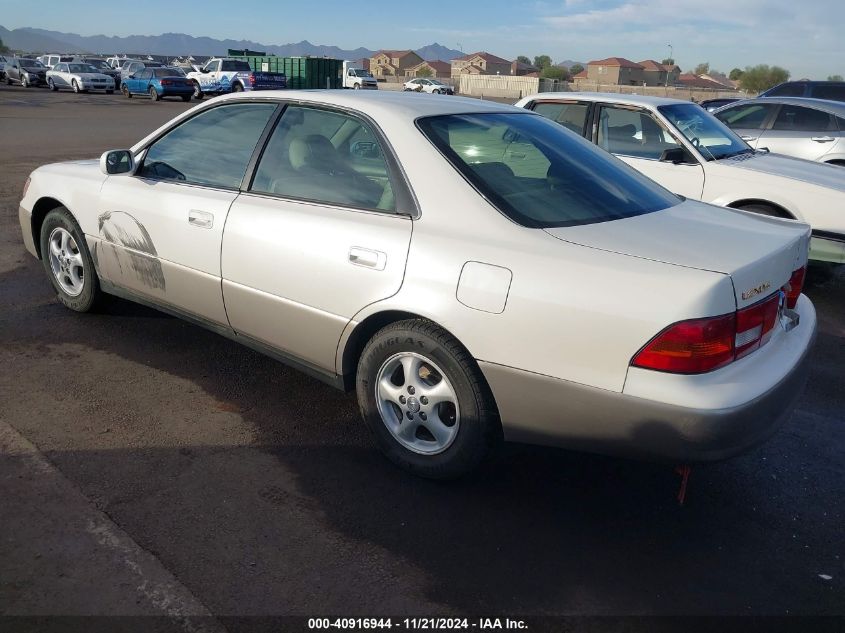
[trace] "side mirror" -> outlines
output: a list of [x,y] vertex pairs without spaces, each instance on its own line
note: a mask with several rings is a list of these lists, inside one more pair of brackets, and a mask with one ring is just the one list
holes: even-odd
[[204,74],[210,73],[209,72],[209,70],[207,68],[203,68],[199,71]]
[[130,174],[134,172],[135,166],[135,162],[134,157],[129,150],[111,150],[102,154],[100,161],[100,168],[103,174],[108,175]]
[[134,73],[131,74],[129,74],[127,78],[132,79],[136,78]]
[[682,147],[663,150],[659,159],[660,162],[670,162],[674,164],[688,164],[692,162],[686,151]]

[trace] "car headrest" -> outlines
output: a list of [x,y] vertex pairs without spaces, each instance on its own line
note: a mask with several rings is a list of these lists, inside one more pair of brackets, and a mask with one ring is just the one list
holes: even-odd
[[316,167],[320,165],[327,167],[333,165],[337,159],[335,148],[326,137],[317,134],[313,134],[302,138],[296,138],[291,141],[289,149],[289,158],[291,166],[296,170],[306,167]]

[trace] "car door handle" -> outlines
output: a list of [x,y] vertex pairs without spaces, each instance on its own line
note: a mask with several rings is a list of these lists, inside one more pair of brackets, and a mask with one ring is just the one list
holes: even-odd
[[384,270],[386,263],[386,255],[384,252],[358,247],[351,247],[349,253],[349,262],[355,265],[371,268],[379,271]]
[[811,140],[819,143],[823,143],[832,142],[835,140],[834,137],[828,136],[822,136],[820,137],[811,137]]
[[213,214],[206,212],[193,209],[189,211],[188,220],[189,224],[202,228],[209,229],[213,227]]

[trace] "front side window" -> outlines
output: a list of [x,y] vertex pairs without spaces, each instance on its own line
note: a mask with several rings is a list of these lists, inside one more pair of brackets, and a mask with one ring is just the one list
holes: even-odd
[[57,72],[68,72],[68,66],[65,64],[56,64],[55,68]]
[[612,107],[602,107],[600,111],[597,144],[604,149],[612,153],[632,157],[659,160],[664,151],[681,147],[663,127],[646,111]]
[[136,74],[136,78],[141,79],[147,79],[151,78],[152,72],[150,69],[145,69]]
[[207,70],[210,72],[216,72],[219,70],[220,66],[220,60],[212,62],[207,66]]
[[368,124],[354,117],[337,112],[289,105],[273,132],[259,162],[251,191],[344,206],[391,212],[395,210],[394,192],[389,171],[380,142]]
[[543,228],[582,225],[631,217],[678,205],[680,199],[590,143],[565,132],[559,125],[543,117],[530,114],[487,113],[428,117],[418,120],[420,130],[467,180],[500,211],[522,226]]
[[590,105],[582,103],[562,103],[548,102],[546,103],[538,103],[534,106],[533,111],[562,125],[568,129],[580,135],[583,134]]
[[179,125],[149,147],[138,175],[146,178],[175,181],[228,188],[239,188],[249,161],[260,137],[276,106],[268,103],[245,103],[220,106],[204,111]]
[[831,115],[825,112],[809,108],[791,105],[783,105],[773,125],[774,130],[805,132],[819,132],[836,130],[836,124]]
[[777,106],[773,104],[752,103],[752,104],[739,105],[723,111],[714,114],[715,117],[733,129],[762,129],[763,125],[768,117]]
[[714,116],[697,105],[692,103],[658,106],[659,112],[695,147],[699,150],[706,160],[717,160],[755,151],[738,136]]

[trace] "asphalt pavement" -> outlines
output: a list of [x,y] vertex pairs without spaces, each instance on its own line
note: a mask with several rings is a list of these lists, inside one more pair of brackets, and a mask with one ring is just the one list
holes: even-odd
[[436,483],[405,475],[383,459],[359,417],[353,394],[345,394],[212,333],[144,307],[113,298],[94,314],[76,314],[58,305],[40,262],[24,252],[16,215],[22,187],[32,169],[47,162],[100,156],[104,150],[127,147],[192,104],[97,94],[79,95],[0,86],[0,583],[0,615],[137,614],[169,616],[161,630],[190,629],[184,617],[199,614],[208,630],[232,629],[223,616],[291,615],[392,616],[683,615],[845,615],[845,268],[812,268],[806,291],[816,305],[821,320],[809,385],[792,420],[769,443],[731,461],[693,467],[684,507],[676,502],[678,476],[667,466],[519,445],[508,446],[493,464],[458,482]]

